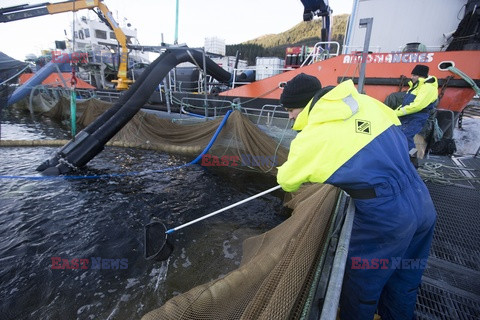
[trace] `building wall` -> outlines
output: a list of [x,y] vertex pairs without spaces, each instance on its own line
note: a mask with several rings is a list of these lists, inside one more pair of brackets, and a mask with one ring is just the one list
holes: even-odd
[[344,53],[363,50],[366,28],[359,28],[359,20],[365,18],[373,18],[372,32],[369,50],[375,52],[393,52],[400,51],[408,43],[419,42],[425,45],[428,51],[439,51],[446,43],[446,38],[443,34],[448,35],[455,31],[464,14],[464,6],[468,0],[404,0],[400,1],[392,0],[354,0],[354,10],[350,18],[353,23],[349,26]]

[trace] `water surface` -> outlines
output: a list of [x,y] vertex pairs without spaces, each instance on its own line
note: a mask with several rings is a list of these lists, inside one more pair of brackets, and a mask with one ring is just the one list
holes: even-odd
[[[193,287],[227,274],[238,266],[241,259],[242,241],[248,237],[262,233],[281,222],[283,218],[277,214],[282,208],[281,193],[269,194],[178,231],[170,237],[176,248],[167,262],[157,262],[144,259],[144,226],[155,218],[164,222],[168,228],[175,227],[272,187],[276,183],[274,177],[244,172],[232,169],[205,168],[195,165],[161,173],[81,180],[55,179],[29,180],[20,178],[0,179],[0,312],[2,319],[138,319],[147,312],[162,305],[166,300]],[[138,172],[178,167],[189,162],[189,158],[151,151],[108,147],[77,174],[97,175]],[[2,139],[65,139],[70,135],[64,125],[9,113],[2,121]],[[0,176],[42,176],[34,169],[53,154],[57,148],[3,147],[0,151]],[[52,269],[52,259],[89,259],[88,269]],[[107,261],[100,269],[92,268],[92,258]]]

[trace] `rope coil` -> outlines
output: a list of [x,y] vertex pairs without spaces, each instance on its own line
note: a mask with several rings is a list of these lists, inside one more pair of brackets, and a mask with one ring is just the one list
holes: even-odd
[[[479,170],[471,168],[448,166],[440,163],[426,162],[423,166],[417,169],[419,174],[423,180],[432,182],[437,183],[443,185],[452,185],[456,182],[463,181],[474,183],[480,183],[480,177],[474,176],[470,177],[466,176],[460,172],[455,171],[466,171],[474,173],[479,171]],[[446,169],[451,171],[444,172],[447,170],[440,170],[442,169]]]

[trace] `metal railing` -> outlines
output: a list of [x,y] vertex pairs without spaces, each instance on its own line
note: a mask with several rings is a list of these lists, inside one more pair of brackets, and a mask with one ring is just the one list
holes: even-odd
[[355,212],[354,204],[352,199],[342,192],[341,196],[347,198],[348,203],[345,218],[342,227],[336,250],[330,277],[324,300],[320,320],[325,320],[336,319],[337,315],[337,309],[339,304],[340,296],[342,289],[343,280],[344,276],[344,272],[346,265],[349,246]]
[[[319,42],[315,44],[313,50],[310,52],[301,65],[301,67],[320,61],[333,57],[338,56],[340,49],[340,44],[335,41],[329,41],[327,42]],[[329,48],[333,45],[336,46],[336,50],[333,51]]]
[[[418,49],[416,49],[420,51],[414,51],[417,52],[425,52],[440,51],[442,50],[444,46],[439,45],[433,46],[434,45],[430,45],[428,46],[424,45]],[[407,45],[403,45],[398,47],[398,53],[407,52],[411,52],[405,49],[407,49]]]
[[[181,99],[180,112],[194,116],[202,117],[206,118],[211,117],[209,111],[213,111],[213,118],[217,117],[220,113],[218,111],[226,109],[234,110],[234,106],[232,102],[228,100],[220,100],[200,98],[184,97]],[[189,111],[188,109],[192,109],[203,110],[204,116]]]
[[[266,117],[266,124],[268,125],[272,125],[274,117],[275,118],[278,114],[285,115],[288,119],[288,112],[284,110],[284,108],[280,105],[276,105],[266,104],[265,106],[264,104],[260,110],[257,121],[257,124],[259,124],[260,120],[262,117]],[[283,118],[285,117],[280,117]]]
[[97,98],[104,101],[112,102],[112,103],[117,101],[123,92],[119,91],[111,90],[96,90],[95,93],[95,98]]
[[[344,45],[343,48],[343,53],[345,54],[355,54],[359,52],[361,53],[363,50],[363,46],[350,46]],[[379,53],[381,49],[381,47],[379,46],[369,46],[369,51],[376,53]],[[347,52],[348,50],[348,53]]]
[[[264,67],[260,66],[256,66],[252,68],[242,68],[234,69],[233,72],[232,89],[239,85],[249,84],[252,82],[246,82],[236,81],[237,77],[237,75],[241,74],[241,72],[249,70],[251,70],[255,71],[255,73],[260,69],[264,69]],[[287,68],[281,67],[283,68],[279,68],[271,69],[271,70],[273,74],[272,75],[268,75],[265,77],[267,77],[285,72],[293,70],[295,70],[295,68]],[[261,80],[265,78],[257,79],[257,75],[255,81]]]

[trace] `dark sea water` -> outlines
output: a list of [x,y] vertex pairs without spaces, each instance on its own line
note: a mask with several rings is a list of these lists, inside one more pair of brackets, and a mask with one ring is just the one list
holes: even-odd
[[[275,177],[227,168],[223,169],[193,165],[160,173],[96,179],[54,179],[30,180],[19,178],[0,179],[0,319],[138,319],[147,312],[160,306],[171,297],[226,274],[239,266],[242,252],[242,241],[251,236],[260,234],[279,224],[285,218],[278,214],[282,207],[281,192],[266,195],[175,232],[170,236],[175,248],[168,261],[158,262],[144,259],[144,226],[156,218],[172,228],[251,196],[276,185]],[[159,170],[181,166],[193,159],[158,152],[108,147],[88,164],[79,174],[98,175]],[[1,125],[1,139],[65,139],[70,135],[62,125],[43,119],[5,113]],[[34,169],[53,154],[56,148],[46,147],[0,147],[0,176],[41,176]],[[55,259],[68,259],[69,265],[77,259],[88,259],[87,269],[53,269]],[[93,265],[93,260],[104,263]]]

